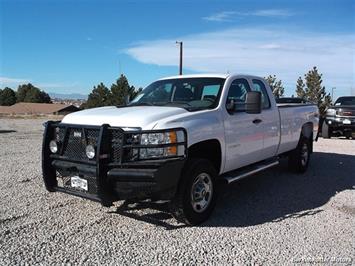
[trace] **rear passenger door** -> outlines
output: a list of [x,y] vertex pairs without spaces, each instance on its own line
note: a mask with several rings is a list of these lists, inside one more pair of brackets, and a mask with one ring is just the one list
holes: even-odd
[[[260,121],[261,119],[260,126],[263,131],[263,150],[260,150],[263,159],[267,159],[276,155],[279,143],[280,126],[280,122],[279,113],[277,107],[272,105],[268,92],[266,85],[263,80],[255,78],[251,80],[253,85],[252,90],[260,92],[262,96],[262,111],[260,115]],[[270,89],[269,93],[272,93]]]

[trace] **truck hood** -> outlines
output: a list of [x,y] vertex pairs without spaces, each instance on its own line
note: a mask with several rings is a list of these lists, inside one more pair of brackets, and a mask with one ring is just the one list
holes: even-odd
[[69,114],[63,118],[62,123],[86,125],[95,125],[99,126],[103,124],[108,124],[112,126],[127,128],[134,127],[132,128],[152,129],[159,120],[189,112],[183,108],[173,107],[147,106],[117,107],[115,106],[109,106],[107,107],[93,108]]
[[329,108],[334,109],[336,110],[336,114],[342,116],[355,116],[355,106],[353,105],[336,105],[338,106],[333,106]]

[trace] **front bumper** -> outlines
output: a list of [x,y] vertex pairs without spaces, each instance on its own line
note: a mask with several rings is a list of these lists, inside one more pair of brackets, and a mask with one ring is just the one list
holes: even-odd
[[[97,143],[97,155],[95,160],[91,161],[79,161],[68,158],[60,154],[56,155],[52,154],[49,149],[49,142],[53,139],[55,134],[53,129],[58,123],[52,122],[48,122],[45,128],[42,151],[42,169],[44,182],[47,190],[51,192],[59,191],[95,201],[99,202],[105,206],[111,206],[114,201],[125,199],[144,199],[148,198],[166,200],[173,198],[176,192],[182,169],[186,160],[186,156],[175,158],[131,162],[113,163],[110,160],[109,125],[100,126]],[[71,186],[71,181],[72,177],[78,177],[87,181],[88,189],[86,190],[75,188]]]
[[335,117],[326,117],[324,123],[325,123],[330,127],[332,131],[338,131],[336,130],[345,131],[355,131],[355,117],[344,117],[337,116]]

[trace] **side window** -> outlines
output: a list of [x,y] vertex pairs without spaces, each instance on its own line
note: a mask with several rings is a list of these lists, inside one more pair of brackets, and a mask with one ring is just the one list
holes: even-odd
[[266,88],[264,84],[261,80],[255,79],[252,80],[253,84],[253,91],[256,91],[261,92],[262,102],[262,107],[263,109],[267,109],[271,107],[270,101],[268,96]]
[[245,79],[237,79],[232,82],[232,83],[229,89],[229,90],[227,98],[227,104],[234,100],[235,106],[235,111],[245,111],[245,107],[246,95],[249,90],[250,92],[250,87],[247,80]]

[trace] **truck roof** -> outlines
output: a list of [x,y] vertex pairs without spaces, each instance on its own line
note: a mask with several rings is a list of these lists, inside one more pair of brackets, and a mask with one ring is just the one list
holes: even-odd
[[229,74],[209,73],[203,73],[201,74],[193,74],[181,75],[171,76],[158,79],[161,80],[173,79],[192,78],[221,78],[226,79],[227,77],[236,76],[242,76],[252,78],[260,78],[260,77],[252,75],[241,74],[237,73]]
[[194,74],[180,75],[165,77],[158,80],[174,79],[191,78],[224,78],[224,79],[228,77],[230,75],[228,74],[213,74],[210,73],[206,74]]

